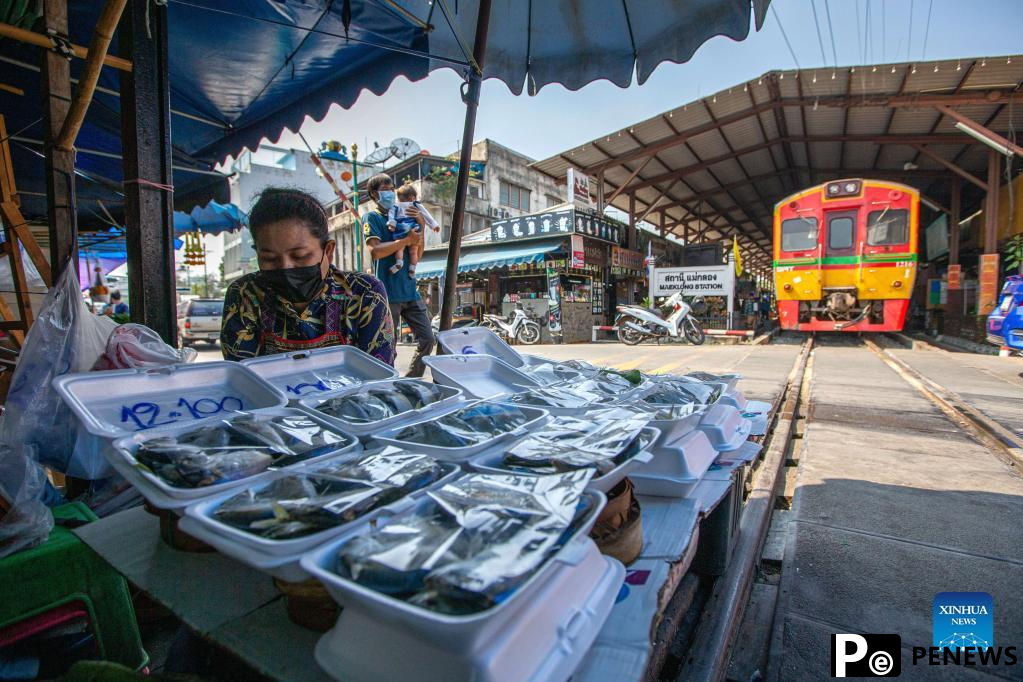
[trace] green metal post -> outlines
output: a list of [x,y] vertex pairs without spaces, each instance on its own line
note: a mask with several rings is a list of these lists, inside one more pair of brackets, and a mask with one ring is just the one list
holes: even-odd
[[351,153],[353,172],[353,192],[352,201],[355,218],[354,226],[356,250],[356,262],[358,271],[362,272],[363,268],[362,263],[362,228],[359,218],[359,192],[357,162],[358,147],[354,142],[351,146]]

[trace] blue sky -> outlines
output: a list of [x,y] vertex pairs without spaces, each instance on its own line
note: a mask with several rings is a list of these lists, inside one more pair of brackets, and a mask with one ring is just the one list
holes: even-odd
[[[537,159],[546,157],[697,98],[753,78],[769,70],[797,67],[781,33],[784,28],[801,68],[834,64],[849,65],[1005,55],[1023,52],[1019,30],[1023,23],[1023,0],[932,0],[829,0],[834,53],[823,0],[774,0],[763,29],[739,44],[723,37],[710,40],[687,64],[662,64],[645,84],[624,89],[599,81],[573,93],[553,84],[534,96],[513,96],[504,84],[494,81],[484,84],[475,138],[488,137]],[[388,142],[397,136],[410,137],[435,155],[455,152],[462,132],[464,109],[458,94],[460,78],[446,69],[414,84],[400,79],[382,96],[364,94],[349,111],[334,107],[322,122],[307,121],[301,130],[314,146],[322,139],[337,139],[345,143]],[[298,137],[286,132],[280,143],[302,148]],[[823,58],[812,8],[817,10],[824,50]],[[869,5],[871,22],[868,42],[865,16]]]

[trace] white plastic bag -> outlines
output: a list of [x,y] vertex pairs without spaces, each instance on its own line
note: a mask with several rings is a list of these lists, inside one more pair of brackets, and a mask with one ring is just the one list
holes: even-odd
[[53,378],[67,373],[91,370],[106,347],[107,340],[116,325],[111,319],[92,314],[83,300],[74,266],[69,264],[44,300],[36,320],[26,338],[13,376],[0,429],[0,441],[18,453],[61,472],[67,471],[77,437],[77,420],[52,386]]
[[159,367],[193,361],[198,353],[192,349],[177,350],[165,343],[157,333],[144,325],[129,323],[117,326],[107,341],[105,352],[95,366],[95,370]]

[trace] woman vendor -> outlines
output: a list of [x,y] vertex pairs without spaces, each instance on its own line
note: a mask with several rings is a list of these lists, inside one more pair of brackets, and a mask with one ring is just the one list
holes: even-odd
[[220,338],[224,357],[228,360],[240,360],[260,356],[340,345],[353,345],[390,365],[394,364],[395,354],[393,325],[385,290],[378,279],[362,273],[342,271],[331,265],[336,244],[328,238],[327,216],[321,204],[311,195],[295,189],[266,188],[249,214],[249,224],[260,270],[243,276],[231,284],[226,293]]

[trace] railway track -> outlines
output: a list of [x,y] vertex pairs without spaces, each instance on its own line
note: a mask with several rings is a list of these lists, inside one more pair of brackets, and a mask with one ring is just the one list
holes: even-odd
[[[1023,439],[980,412],[960,396],[912,368],[887,350],[894,342],[881,334],[858,337],[807,337],[790,374],[765,445],[764,456],[756,463],[743,513],[739,537],[727,572],[710,585],[694,630],[691,634],[677,679],[706,681],[768,679],[782,679],[774,652],[781,649],[782,630],[779,620],[786,598],[783,582],[785,566],[791,559],[791,538],[777,537],[771,521],[777,511],[790,509],[805,429],[812,417],[809,392],[814,378],[815,350],[823,346],[862,347],[870,351],[908,385],[942,412],[960,430],[1018,474],[1023,468]],[[751,600],[755,581],[761,588]]]

